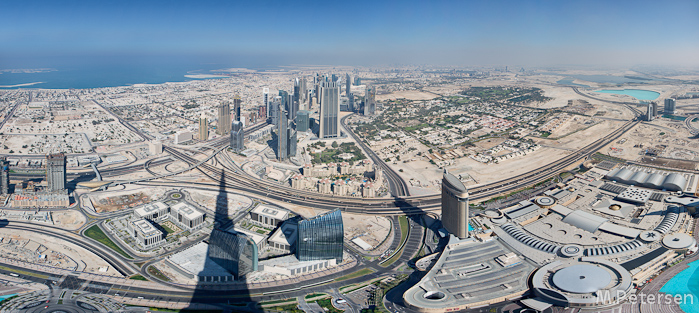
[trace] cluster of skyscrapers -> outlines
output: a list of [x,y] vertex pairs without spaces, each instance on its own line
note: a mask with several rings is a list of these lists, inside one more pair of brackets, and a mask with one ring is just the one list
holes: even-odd
[[[646,109],[646,121],[652,121],[660,116],[659,113],[659,105],[655,102],[648,102]],[[664,99],[664,103],[663,114],[676,114],[676,103],[675,99],[671,98]]]

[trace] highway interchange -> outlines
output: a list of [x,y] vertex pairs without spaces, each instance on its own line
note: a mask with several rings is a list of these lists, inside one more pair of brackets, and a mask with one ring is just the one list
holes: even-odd
[[[343,127],[375,164],[379,165],[389,182],[389,189],[394,197],[389,199],[380,198],[368,199],[332,196],[294,189],[257,178],[245,173],[224,153],[215,153],[227,145],[227,137],[219,137],[209,142],[213,151],[207,163],[189,153],[165,145],[164,150],[171,156],[143,164],[122,166],[100,171],[103,177],[118,176],[153,167],[164,166],[176,160],[192,165],[198,165],[196,169],[217,183],[209,183],[166,180],[135,182],[139,184],[155,186],[172,186],[215,191],[240,192],[252,197],[257,201],[268,199],[299,205],[328,209],[340,208],[346,212],[387,216],[410,215],[410,225],[405,246],[398,261],[388,267],[379,266],[379,260],[367,261],[355,251],[347,250],[360,261],[353,267],[333,274],[304,281],[302,286],[291,288],[287,286],[275,286],[265,287],[247,286],[242,289],[240,284],[181,286],[159,280],[149,275],[145,269],[156,260],[136,257],[128,259],[86,236],[81,232],[68,232],[57,227],[43,226],[15,221],[4,223],[3,227],[20,231],[30,231],[59,238],[88,249],[105,260],[125,276],[140,274],[176,290],[164,294],[160,289],[135,287],[126,280],[120,283],[105,283],[95,280],[91,284],[103,284],[102,288],[86,288],[90,293],[119,294],[119,297],[152,299],[156,301],[176,301],[206,303],[225,303],[243,301],[260,301],[294,297],[314,292],[333,290],[345,285],[365,281],[370,278],[388,275],[412,259],[421,247],[425,230],[419,223],[421,213],[439,213],[441,206],[441,195],[411,196],[404,180],[357,137],[346,123],[346,116],[341,122]],[[617,139],[637,124],[641,112],[628,103],[596,99],[602,101],[624,105],[633,111],[636,117],[613,132],[555,162],[511,178],[474,187],[469,190],[471,200],[480,200],[533,185],[581,162],[611,142]],[[21,276],[25,279],[69,289],[87,285],[87,281],[79,278],[81,272],[65,273],[59,278],[50,270],[31,269],[14,264],[4,264],[0,272],[7,275],[14,270],[31,274]],[[338,282],[332,279],[354,272],[359,268],[372,268],[374,272],[368,275]],[[108,218],[127,212],[98,216],[87,215],[89,221],[82,231]],[[76,181],[89,180],[96,176],[91,172],[68,174],[69,180]],[[41,178],[42,176],[30,173],[12,173],[13,179]],[[114,114],[120,122],[143,138],[151,138]],[[259,124],[245,130],[249,133],[266,125]],[[394,227],[394,237],[401,238],[400,227]],[[395,239],[391,249],[395,250],[399,244]],[[586,97],[592,97],[572,88],[579,94]],[[393,217],[394,226],[398,224],[397,219]]]

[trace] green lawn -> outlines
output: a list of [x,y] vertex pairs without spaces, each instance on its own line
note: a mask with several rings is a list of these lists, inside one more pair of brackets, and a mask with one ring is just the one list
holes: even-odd
[[175,232],[175,231],[166,225],[162,224],[159,225],[168,233],[166,234],[170,234]]
[[166,276],[154,266],[150,266],[147,268],[147,272],[151,275],[155,276],[155,277],[160,279],[164,281],[170,281],[170,279]]
[[98,225],[94,225],[88,229],[84,232],[85,236],[94,239],[115,251],[123,256],[128,259],[132,259],[132,257],[124,251],[118,246],[100,229]]
[[374,270],[369,268],[365,268],[335,279],[335,281],[341,281],[359,277],[370,274],[374,272]]
[[143,276],[139,274],[137,274],[135,275],[130,277],[129,279],[135,280],[139,280],[146,281],[148,280]]
[[327,294],[325,293],[312,293],[314,294],[309,294],[304,297],[305,301],[306,300],[322,296],[327,296]]

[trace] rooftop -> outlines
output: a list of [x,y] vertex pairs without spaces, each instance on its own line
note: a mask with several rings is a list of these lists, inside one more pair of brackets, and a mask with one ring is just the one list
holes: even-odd
[[171,207],[172,212],[173,211],[178,212],[183,215],[187,218],[191,220],[195,219],[199,217],[203,216],[203,213],[197,210],[186,202],[179,202]]

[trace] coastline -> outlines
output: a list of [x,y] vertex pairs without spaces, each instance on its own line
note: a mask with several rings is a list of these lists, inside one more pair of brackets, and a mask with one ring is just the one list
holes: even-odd
[[[693,295],[694,301],[699,301],[699,295],[693,293],[690,289],[689,285],[694,275],[699,275],[699,260],[696,260],[688,264],[688,267],[667,281],[659,291],[667,294],[684,296],[682,295],[689,294]],[[699,313],[699,305],[692,303],[681,303],[680,308],[686,313]]]

